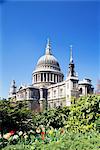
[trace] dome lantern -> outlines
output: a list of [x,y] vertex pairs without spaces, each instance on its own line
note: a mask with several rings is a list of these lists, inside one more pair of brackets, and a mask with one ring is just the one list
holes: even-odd
[[48,37],[47,42],[45,54],[47,55],[51,55],[51,48],[50,39]]

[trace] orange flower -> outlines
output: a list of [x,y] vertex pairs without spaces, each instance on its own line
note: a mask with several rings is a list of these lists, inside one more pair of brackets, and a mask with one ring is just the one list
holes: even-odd
[[42,140],[46,139],[45,138],[44,134],[42,134]]
[[64,129],[62,128],[60,132],[62,134],[64,134]]
[[4,139],[9,139],[11,135],[12,134],[8,133],[3,136]]

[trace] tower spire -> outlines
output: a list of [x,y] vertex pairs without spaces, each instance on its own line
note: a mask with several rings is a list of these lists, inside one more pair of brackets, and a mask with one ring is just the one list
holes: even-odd
[[73,63],[73,58],[72,49],[72,45],[70,45],[70,63]]
[[72,49],[72,45],[70,45],[70,58],[69,69],[68,76],[75,76],[75,69],[74,71],[75,68],[75,64],[74,66],[73,60]]
[[51,48],[50,39],[48,37],[47,41],[46,50],[45,54],[47,55],[51,55]]

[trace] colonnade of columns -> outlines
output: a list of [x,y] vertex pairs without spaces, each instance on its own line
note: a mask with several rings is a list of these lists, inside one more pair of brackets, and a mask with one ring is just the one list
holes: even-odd
[[36,73],[38,74],[34,74],[33,79],[33,83],[42,82],[54,82],[55,83],[63,81],[63,76],[58,74],[50,73]]

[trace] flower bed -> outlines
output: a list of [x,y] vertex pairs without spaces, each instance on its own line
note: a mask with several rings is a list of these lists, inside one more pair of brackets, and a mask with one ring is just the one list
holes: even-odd
[[[3,136],[4,141],[3,141],[0,142],[2,150],[29,150],[27,149],[34,150],[38,150],[38,149],[42,150],[46,149],[47,150],[67,150],[77,150],[75,149],[81,150],[85,149],[86,150],[96,150],[100,148],[100,143],[99,145],[100,140],[100,137],[98,132],[94,132],[94,131],[90,133],[90,132],[84,134],[80,133],[69,132],[65,129],[67,128],[59,128],[58,130],[51,127],[47,129],[46,129],[42,126],[38,126],[35,131],[31,130],[26,133],[26,132],[19,131],[13,132],[12,131],[8,133]],[[3,146],[3,142],[6,144],[4,145]],[[2,147],[7,146],[4,148]],[[11,136],[6,136],[9,135]]]

